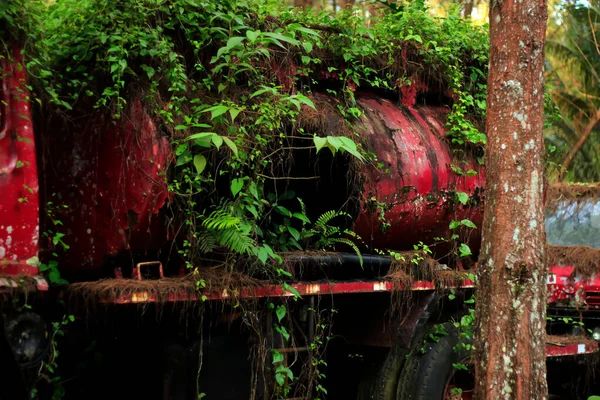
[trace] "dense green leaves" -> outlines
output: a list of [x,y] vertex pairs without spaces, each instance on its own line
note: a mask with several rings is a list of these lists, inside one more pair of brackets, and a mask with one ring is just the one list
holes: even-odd
[[[173,142],[175,161],[168,182],[186,226],[186,240],[180,251],[191,267],[202,253],[218,250],[248,256],[272,269],[273,275],[284,280],[290,273],[279,266],[279,251],[332,248],[338,245],[349,246],[361,255],[354,242],[360,239],[346,228],[345,212],[327,212],[312,224],[302,202],[293,203],[293,192],[277,193],[272,182],[286,178],[278,175],[286,169],[295,149],[311,144],[319,157],[325,147],[335,156],[342,152],[359,162],[376,161],[352,129],[363,113],[354,100],[356,91],[376,89],[395,97],[407,85],[438,93],[450,110],[450,139],[457,144],[485,143],[485,136],[477,129],[484,116],[488,41],[483,28],[473,27],[454,13],[444,20],[431,15],[421,3],[388,9],[378,21],[368,21],[358,13],[320,14],[297,12],[276,1],[204,0],[60,0],[37,10],[40,22],[30,34],[37,37],[37,51],[33,52],[28,65],[39,91],[61,111],[89,111],[90,105],[114,119],[120,119],[134,99],[140,99],[158,126]],[[304,112],[321,113],[316,105],[313,90],[323,91],[339,99],[338,112],[345,119],[350,132],[329,134],[299,123]],[[466,205],[469,196],[458,192],[458,201]],[[462,221],[456,226],[472,227]]]

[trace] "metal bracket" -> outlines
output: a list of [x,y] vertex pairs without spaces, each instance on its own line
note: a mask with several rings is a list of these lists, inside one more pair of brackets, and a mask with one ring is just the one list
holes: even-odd
[[[143,262],[137,263],[132,272],[132,279],[140,281],[143,279],[142,269],[143,267],[146,271],[152,267],[158,267],[158,279],[164,279],[163,267],[161,261],[152,261],[150,262]],[[149,273],[145,273],[145,277],[148,278]]]

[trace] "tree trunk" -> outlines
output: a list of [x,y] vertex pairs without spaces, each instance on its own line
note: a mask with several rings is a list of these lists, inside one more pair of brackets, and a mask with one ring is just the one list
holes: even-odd
[[590,118],[587,124],[582,131],[579,139],[575,145],[571,150],[563,162],[561,168],[559,176],[559,180],[563,180],[568,169],[573,160],[577,154],[581,149],[590,136],[595,127],[600,121],[600,110],[597,110]]
[[547,17],[546,0],[490,0],[490,65],[487,102],[486,201],[483,225],[482,249],[479,262],[476,314],[475,361],[476,382],[475,397],[480,400],[515,399],[547,399],[545,346],[546,286],[545,240],[543,204],[544,190],[543,91],[544,42]]
[[340,0],[340,8],[343,9],[348,9],[352,8],[355,2],[355,0]]
[[472,12],[474,5],[474,0],[465,0],[463,3],[463,17],[466,18],[470,18],[472,14]]
[[313,0],[294,0],[294,6],[297,7],[312,7],[313,5]]

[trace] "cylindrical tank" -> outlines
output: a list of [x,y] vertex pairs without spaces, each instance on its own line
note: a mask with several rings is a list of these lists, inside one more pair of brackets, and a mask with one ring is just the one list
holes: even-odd
[[[399,107],[387,100],[375,97],[361,97],[357,102],[365,113],[358,128],[361,135],[367,141],[369,150],[375,153],[380,164],[375,168],[371,164],[363,170],[364,180],[360,214],[354,225],[354,230],[372,247],[397,249],[409,247],[421,241],[430,245],[436,237],[450,238],[450,221],[468,219],[479,227],[482,220],[482,191],[484,184],[484,173],[474,156],[464,152],[454,154],[445,137],[447,108],[431,106]],[[471,200],[466,206],[458,202],[456,192],[466,193]],[[472,243],[476,247],[480,235],[476,234]]]
[[[317,156],[316,150],[298,150],[293,157],[293,168],[284,172],[293,178],[277,187],[278,191],[291,190],[304,201],[311,220],[330,210],[346,210],[354,218],[348,225],[373,249],[410,249],[421,241],[431,245],[437,237],[450,238],[450,222],[466,219],[481,227],[484,174],[474,155],[465,150],[455,154],[445,136],[445,124],[448,108],[440,106],[401,106],[375,95],[356,95],[357,107],[364,113],[350,130],[337,111],[338,100],[330,96],[316,95],[314,99],[318,111],[309,117],[300,116],[298,123],[306,133],[313,133],[322,137],[355,134],[354,140],[362,143],[365,149],[376,156],[376,161],[364,164],[351,156],[332,156],[328,149],[322,149]],[[463,229],[461,238],[471,244],[473,252],[477,251],[480,235],[473,230]],[[456,192],[463,192],[470,198],[466,206],[458,202]]]
[[69,246],[60,261],[60,267],[65,271],[74,270],[79,271],[94,270],[120,257],[114,266],[131,265],[132,261],[156,260],[158,251],[167,239],[167,221],[160,218],[159,211],[166,203],[168,192],[166,173],[171,157],[170,142],[159,131],[139,100],[130,103],[120,119],[115,122],[93,112],[89,115],[81,115],[66,121],[58,118],[45,125],[40,122],[40,141],[43,145],[42,153],[43,167],[41,174],[46,200],[52,203],[50,207],[62,225],[54,227],[47,219],[46,229],[54,229],[66,234],[61,240]]
[[[483,187],[483,171],[470,155],[455,156],[444,137],[447,109],[443,107],[402,107],[378,96],[358,95],[356,104],[365,113],[350,129],[337,110],[338,99],[324,95],[314,95],[318,113],[312,117],[299,116],[299,124],[320,136],[334,136],[355,131],[366,149],[377,156],[376,163],[362,164],[348,155],[334,156],[325,149],[319,153],[305,146],[283,163],[280,177],[313,175],[319,179],[278,179],[276,185],[285,185],[306,203],[308,213],[313,219],[325,211],[346,209],[354,219],[346,222],[371,248],[406,249],[421,241],[428,245],[437,237],[449,237],[451,220],[468,219],[479,226],[482,218],[479,188]],[[95,114],[49,125],[52,129],[42,128],[43,162],[42,174],[46,199],[61,210],[63,241],[70,246],[61,265],[62,270],[95,270],[119,256],[128,261],[157,260],[158,250],[165,241],[167,221],[161,219],[159,214],[169,195],[165,174],[172,155],[168,139],[162,135],[139,101],[130,103],[121,120],[113,122]],[[456,202],[456,191],[465,193],[473,199],[467,206]],[[479,235],[473,235],[475,251]]]

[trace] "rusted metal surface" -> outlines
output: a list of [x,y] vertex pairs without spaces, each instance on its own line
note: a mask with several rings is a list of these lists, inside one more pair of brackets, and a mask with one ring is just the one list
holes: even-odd
[[[402,287],[390,281],[381,280],[381,281],[335,282],[301,282],[288,285],[296,290],[301,296],[320,295],[351,294],[364,293],[389,292],[393,290],[402,290]],[[204,293],[207,300],[226,300],[233,297],[238,298],[294,297],[294,294],[290,291],[285,291],[281,285],[273,284],[266,284],[260,286],[242,289],[236,293],[232,293],[226,290],[220,291],[214,291],[210,293]],[[150,293],[146,291],[140,291],[131,295],[123,295],[116,298],[102,300],[108,302],[120,304],[147,302],[155,302],[156,298]],[[190,296],[190,294],[185,292],[169,294],[169,301],[199,301],[201,296]],[[415,281],[409,290],[435,290],[435,283],[426,281]]]
[[156,254],[166,239],[166,223],[157,217],[169,194],[165,176],[171,155],[170,142],[160,132],[139,101],[134,101],[116,123],[97,115],[76,119],[73,126],[56,124],[41,136],[50,150],[44,157],[43,174],[46,191],[57,195],[56,203],[67,205],[61,218],[66,235],[63,240],[71,247],[61,261],[61,268],[83,270],[95,269],[104,264],[106,258],[123,254],[127,255],[136,254],[143,260],[146,253],[150,259],[157,259]]
[[12,275],[10,274],[0,275],[0,293],[7,291],[12,291],[16,289],[20,290],[21,292],[46,291],[49,289],[49,285],[45,278],[41,276]]
[[[410,287],[404,287],[400,284],[386,280],[371,281],[331,282],[301,282],[288,284],[302,296],[368,293],[389,292],[397,290],[432,291],[436,289],[435,281],[414,281]],[[266,284],[254,287],[241,289],[235,293],[224,290],[216,290],[210,293],[201,293],[206,296],[206,300],[226,300],[232,298],[294,297],[291,291],[284,290],[282,286],[277,284]],[[121,304],[146,302],[151,303],[157,301],[156,297],[148,291],[141,290],[132,294],[125,294],[115,298],[102,299],[103,302]],[[191,296],[188,292],[170,293],[167,300],[173,302],[184,301],[200,301],[201,294]],[[466,281],[459,287],[466,288],[473,288],[473,282]],[[161,285],[158,279],[156,284]]]
[[562,337],[557,337],[547,336],[546,353],[546,357],[552,358],[555,357],[572,356],[598,353],[598,343],[592,341],[581,339],[574,339],[565,342]]
[[573,276],[574,266],[552,266],[547,279],[548,291],[547,303],[571,308],[600,310],[600,275],[595,275],[591,277]]
[[36,144],[34,139],[26,77],[21,51],[18,46],[14,46],[10,54],[0,60],[0,174],[0,274],[28,271],[28,275],[37,273],[37,269],[26,264],[27,259],[38,255],[39,222],[38,178],[36,160]]
[[[366,114],[356,128],[368,142],[370,150],[377,154],[378,162],[384,164],[378,170],[369,166],[364,172],[366,180],[361,203],[362,209],[353,229],[369,244],[379,248],[407,248],[420,241],[431,243],[435,237],[449,237],[449,223],[453,220],[469,219],[479,227],[482,220],[482,204],[476,200],[474,205],[460,205],[455,200],[455,191],[465,192],[470,196],[479,196],[484,184],[483,170],[476,161],[462,154],[460,161],[454,158],[451,150],[445,140],[445,125],[447,110],[442,107],[400,107],[385,99],[374,97],[360,97],[357,102]],[[382,208],[386,211],[383,218],[390,225],[385,228],[379,214]],[[463,170],[463,176],[452,170],[452,164]],[[475,249],[479,240],[478,235],[472,235]],[[476,171],[476,175],[467,174],[468,170]]]

